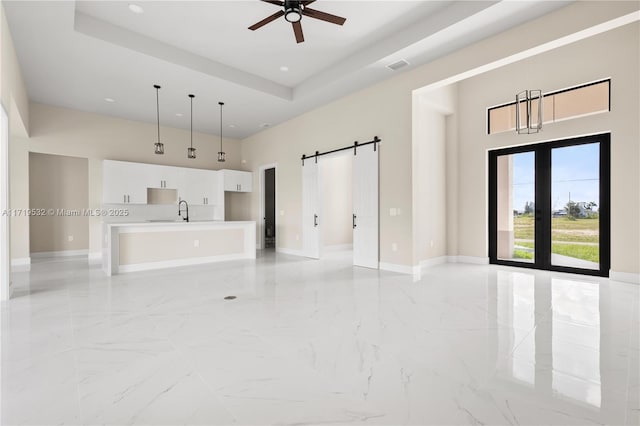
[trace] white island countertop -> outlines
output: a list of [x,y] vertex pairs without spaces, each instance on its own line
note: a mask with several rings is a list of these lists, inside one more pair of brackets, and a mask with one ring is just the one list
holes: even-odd
[[136,222],[121,222],[103,223],[103,269],[107,275],[129,272],[199,264],[238,259],[256,259],[256,223],[251,221],[138,221]]

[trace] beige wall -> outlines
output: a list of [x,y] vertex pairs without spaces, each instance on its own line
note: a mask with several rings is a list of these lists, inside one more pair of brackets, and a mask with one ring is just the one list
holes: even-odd
[[25,85],[22,76],[20,65],[17,58],[12,38],[5,14],[4,7],[1,3],[0,6],[0,99],[9,117],[11,133],[26,136],[29,130],[29,101]]
[[[172,232],[155,232],[121,233],[119,237],[119,264],[124,265],[167,261],[183,259],[209,257],[236,254],[242,254],[245,250],[245,229],[217,229],[215,230],[207,230]],[[198,247],[195,247],[194,241],[198,241]]]
[[84,215],[76,216],[68,216],[58,213],[58,209],[83,211],[89,205],[88,198],[88,159],[82,158],[45,154],[29,153],[29,204],[31,209],[56,210],[56,214],[48,214],[43,216],[35,215],[29,217],[30,252],[34,253],[89,249],[89,217]]
[[447,255],[447,232],[450,219],[448,215],[448,198],[456,198],[456,190],[447,190],[447,168],[450,163],[457,161],[456,157],[448,159],[447,145],[456,143],[455,121],[457,105],[457,85],[451,85],[415,95],[413,105],[413,135],[412,156],[413,178],[412,193],[413,199],[414,265],[423,261]]
[[[354,140],[365,141],[377,135],[383,139],[380,154],[380,260],[384,263],[411,266],[420,255],[414,257],[412,183],[412,91],[447,80],[505,59],[601,23],[638,10],[637,2],[599,2],[577,2],[555,12],[490,38],[333,102],[248,138],[242,141],[242,152],[248,168],[255,171],[263,164],[278,163],[278,208],[286,213],[279,217],[278,248],[294,250],[302,249],[301,208],[302,195],[300,158],[303,153],[311,154],[317,150],[324,151],[352,144]],[[448,232],[446,243],[448,254],[486,257],[486,225],[482,215],[469,223],[461,211],[471,203],[459,189],[466,191],[469,184],[466,168],[469,162],[479,163],[470,170],[475,185],[487,182],[482,170],[486,154],[477,148],[466,150],[454,144],[446,146],[447,166],[447,215],[461,214],[446,224]],[[483,125],[472,126],[460,119],[445,119],[448,134],[454,135],[463,129],[481,137],[486,130],[484,122],[485,106],[478,106],[471,112]],[[249,210],[253,221],[259,218],[259,193],[251,194]],[[474,204],[473,210],[484,210],[486,206],[482,193],[473,193],[472,199],[481,204]],[[562,63],[570,75],[575,67],[568,54]],[[391,207],[401,209],[401,215],[391,217],[389,213]],[[554,69],[548,64],[543,74],[554,76]],[[524,75],[514,76],[522,84],[528,82]],[[635,122],[637,117],[629,115],[625,119]],[[392,250],[392,243],[397,243],[397,251]],[[597,60],[605,67],[608,61]],[[508,101],[514,89],[509,88]],[[461,93],[457,99],[465,99]],[[506,101],[501,94],[500,102]]]
[[[156,136],[155,124],[132,121],[34,103],[30,107],[30,125],[31,133],[29,138],[15,138],[12,142],[11,163],[11,200],[13,208],[27,208],[29,183],[28,176],[28,152],[32,152],[88,158],[88,174],[89,208],[100,208],[102,196],[102,160],[109,159],[207,169],[218,169],[222,168],[241,169],[240,147],[238,141],[225,138],[224,147],[228,157],[226,163],[217,163],[217,156],[219,136],[198,133],[194,133],[194,145],[197,149],[198,158],[190,161],[186,156],[190,133],[186,130],[171,128],[162,128],[161,133],[165,146],[165,155],[160,156],[153,154],[153,143]],[[29,231],[28,222],[17,222],[12,224],[12,258],[24,258],[29,256]],[[90,218],[89,251],[95,254],[101,251],[101,218]]]
[[[640,156],[640,129],[637,121],[640,116],[640,57],[639,52],[640,26],[637,22],[478,76],[459,83],[459,109],[461,124],[459,128],[459,201],[458,242],[460,255],[487,257],[487,153],[488,149],[560,139],[590,134],[611,132],[611,269],[617,272],[640,273],[640,221],[637,216],[640,209],[640,176],[638,167]],[[555,90],[611,76],[611,112],[604,113],[545,125],[541,133],[532,135],[517,135],[512,132],[487,135],[485,108],[514,99],[515,93],[528,88],[540,88],[544,91]]]
[[[15,140],[17,136],[27,137],[29,130],[29,111],[28,96],[6,18],[3,4],[0,3],[0,101],[8,115],[9,129],[9,171],[12,176],[9,181],[9,208],[17,208],[28,205],[28,188],[22,188],[19,183],[28,180],[28,167],[23,166],[28,162],[27,151],[20,146],[15,147]],[[20,234],[21,230],[28,229],[29,218],[25,216],[14,216],[9,219],[9,233],[11,258],[28,257],[29,250],[27,238]],[[20,255],[16,256],[13,248]],[[8,238],[4,234],[2,238]],[[3,157],[0,161],[4,161]]]
[[323,157],[320,163],[321,212],[320,216],[322,232],[322,246],[339,246],[353,244],[353,229],[352,225],[353,205],[353,153],[349,151],[344,154],[331,157]]

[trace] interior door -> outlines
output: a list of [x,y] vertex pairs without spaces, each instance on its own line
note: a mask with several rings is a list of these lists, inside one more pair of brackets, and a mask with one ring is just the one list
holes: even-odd
[[302,216],[303,244],[303,250],[304,256],[317,259],[320,259],[321,241],[321,218],[319,217],[320,207],[320,181],[319,176],[320,170],[318,162],[321,160],[316,158],[314,159],[306,160],[302,168],[303,197]]
[[371,144],[361,148],[358,148],[353,160],[353,265],[358,266],[378,269],[379,265],[379,165],[379,150],[377,144]]

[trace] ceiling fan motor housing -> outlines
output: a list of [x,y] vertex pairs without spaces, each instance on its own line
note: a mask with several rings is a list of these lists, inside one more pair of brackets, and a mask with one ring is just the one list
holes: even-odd
[[302,10],[303,6],[301,5],[300,1],[289,0],[285,0],[284,10],[285,12],[285,19],[289,22],[294,23],[300,21],[302,17]]

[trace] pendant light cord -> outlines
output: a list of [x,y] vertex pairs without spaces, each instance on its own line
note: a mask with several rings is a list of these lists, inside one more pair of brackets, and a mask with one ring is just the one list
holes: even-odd
[[194,95],[190,95],[191,103],[191,122],[190,126],[191,130],[191,140],[190,145],[192,149],[193,147],[193,99]]
[[224,103],[223,102],[219,102],[220,106],[220,126],[221,124],[220,132],[220,150],[222,153],[223,134],[223,107]]
[[156,87],[157,97],[157,125],[158,139],[158,143],[160,143],[160,133],[159,114],[159,92],[160,86],[157,86],[156,84],[155,89]]

